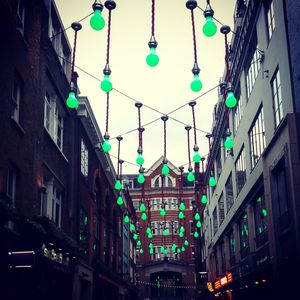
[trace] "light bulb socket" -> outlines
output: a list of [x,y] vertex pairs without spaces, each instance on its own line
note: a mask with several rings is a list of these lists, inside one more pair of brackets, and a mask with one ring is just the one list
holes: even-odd
[[123,140],[123,137],[119,135],[119,136],[116,137],[116,138],[119,142]]
[[[122,164],[124,163],[124,160],[120,159],[119,158],[119,163]],[[120,177],[121,179],[121,174]]]
[[222,34],[227,35],[231,30],[230,26],[226,25],[222,25],[224,26],[221,26],[220,31]]
[[192,73],[195,75],[198,75],[200,73],[200,69],[197,63],[195,63],[192,69]]
[[142,148],[143,147],[139,146],[137,152],[138,154],[142,154],[143,152]]
[[186,125],[185,128],[185,130],[189,131],[193,128],[189,125]]
[[82,25],[78,22],[73,22],[71,25],[72,29],[76,32],[82,29]]
[[74,82],[72,80],[70,84],[70,88],[69,92],[74,92],[76,96],[77,94],[77,88]]
[[165,115],[161,117],[161,120],[165,122],[168,120],[168,116],[166,115]]
[[111,70],[109,66],[109,64],[106,64],[104,69],[103,70],[103,74],[106,75],[110,75],[111,74]]
[[141,166],[140,165],[139,172],[141,174],[143,174],[145,169],[146,168],[144,168]]
[[234,88],[232,83],[230,82],[228,82],[227,85],[227,93],[232,92],[234,92]]
[[112,0],[106,0],[104,4],[105,6],[108,10],[112,10],[116,8],[116,2]]
[[204,14],[205,19],[206,18],[209,17],[213,17],[214,16],[214,12],[213,9],[209,8],[210,9],[206,9],[203,14]]
[[194,100],[190,101],[189,104],[188,102],[189,106],[193,107],[198,103]]
[[231,136],[231,132],[229,128],[227,128],[226,131],[226,136]]
[[199,151],[199,148],[196,143],[193,148],[194,151]]
[[148,43],[149,48],[157,48],[158,43],[157,42],[154,36],[152,35],[149,42]]
[[163,164],[167,164],[168,162],[167,158],[165,157],[164,156],[163,163]]
[[136,102],[135,105],[137,108],[141,108],[143,105],[144,104],[140,102]]
[[181,166],[179,168],[180,173],[182,174],[184,170],[184,168],[185,167]]
[[145,130],[145,128],[143,127],[139,127],[138,130],[139,132],[143,133]]
[[108,132],[105,132],[104,136],[103,136],[105,140],[109,140],[110,136],[109,136]]
[[186,8],[192,10],[196,8],[197,6],[197,1],[193,0],[188,0],[186,3]]
[[193,168],[190,166],[189,165],[188,171],[191,172],[193,171]]
[[103,9],[103,4],[99,3],[100,2],[95,2],[92,6],[92,7],[94,11],[96,10],[100,10],[102,13]]

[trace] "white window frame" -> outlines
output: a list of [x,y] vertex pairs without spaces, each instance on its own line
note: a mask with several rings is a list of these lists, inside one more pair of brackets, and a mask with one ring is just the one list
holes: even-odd
[[13,109],[12,116],[13,120],[19,123],[20,115],[20,105],[22,94],[22,90],[23,84],[20,77],[16,74],[15,73],[14,79],[12,97]]
[[280,69],[276,67],[276,70],[272,78],[271,83],[272,91],[273,105],[274,115],[275,127],[276,129],[281,122],[283,118],[283,106],[282,89],[280,73]]
[[7,179],[7,187],[6,192],[7,196],[10,200],[11,202],[10,204],[13,208],[15,205],[16,188],[17,174],[16,168],[10,165],[8,168]]
[[24,35],[25,19],[25,4],[24,0],[18,0],[17,13],[18,21],[17,19],[18,24],[17,29],[22,33],[20,34]]
[[89,168],[88,160],[89,156],[88,149],[82,138],[81,140],[81,172],[86,178],[88,175],[88,166]]
[[270,40],[272,36],[275,29],[276,24],[275,23],[275,19],[274,8],[273,1],[271,0],[267,10],[267,26],[268,36],[269,40]]

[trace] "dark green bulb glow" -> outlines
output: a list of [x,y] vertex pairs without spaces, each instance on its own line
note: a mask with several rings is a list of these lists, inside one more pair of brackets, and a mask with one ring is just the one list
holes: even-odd
[[166,212],[164,208],[163,207],[160,211],[160,216],[164,217],[166,214]]
[[103,81],[102,80],[100,87],[101,85],[101,89],[105,92],[110,92],[112,89],[112,84],[109,78],[111,77],[109,75],[105,75]]
[[164,229],[163,231],[163,235],[166,236],[170,235],[169,234],[169,233],[168,229]]
[[133,235],[133,239],[136,240],[138,239],[138,236],[135,232]]
[[267,211],[264,207],[262,210],[262,213],[265,218],[267,215]]
[[210,37],[214,36],[215,35],[217,31],[217,27],[214,21],[213,20],[212,16],[207,16],[206,19],[206,21],[202,29],[205,36]]
[[190,86],[191,90],[195,92],[199,92],[202,88],[202,83],[199,78],[199,74],[194,74],[194,79],[191,84]]
[[208,200],[206,195],[202,195],[201,199],[201,203],[204,204],[206,204]]
[[144,213],[142,213],[141,218],[143,221],[147,220],[147,215],[144,211]]
[[73,91],[69,92],[68,99],[67,97],[66,103],[67,107],[72,108],[77,108],[78,106],[78,101],[76,97],[75,92],[71,92]]
[[229,136],[227,136],[224,143],[224,147],[227,149],[232,149],[234,145],[233,139]]
[[142,154],[140,153],[139,152],[137,159],[136,158],[136,163],[139,165],[143,165],[144,163],[144,159]]
[[120,180],[116,180],[114,187],[116,190],[121,190],[123,186]]
[[151,228],[147,227],[146,232],[147,234],[151,233]]
[[184,243],[185,246],[188,246],[189,244],[188,240],[185,240]]
[[156,53],[156,48],[150,48],[150,54],[146,57],[146,61],[148,65],[149,66],[153,67],[157,65],[159,62],[159,58]]
[[195,177],[192,171],[189,171],[188,176],[187,174],[187,179],[189,182],[193,182],[195,179]]
[[212,175],[209,179],[209,186],[211,187],[215,187],[216,185],[216,181],[214,177]]
[[117,200],[117,203],[120,207],[123,203],[123,201],[122,196],[119,196]]
[[105,19],[104,19],[100,10],[96,9],[94,12],[94,14],[91,18],[90,20],[90,24],[92,28],[93,29],[97,31],[98,31],[104,28],[105,24]]
[[178,217],[180,218],[178,219],[183,219],[185,217],[182,211],[180,211]]
[[141,246],[141,241],[139,239],[137,242],[137,246]]
[[153,248],[153,243],[151,241],[149,244],[149,248]]
[[197,228],[201,228],[202,225],[200,219],[198,222],[197,220],[196,226]]
[[134,224],[130,224],[130,231],[134,231],[135,229],[135,225]]
[[137,179],[138,183],[143,184],[145,182],[145,178],[143,174],[141,173],[139,174]]
[[235,97],[234,93],[231,91],[230,90],[227,94],[227,98],[226,99],[225,104],[227,108],[234,108],[237,104],[237,99]]
[[186,207],[185,206],[184,202],[181,202],[179,208],[180,211],[184,211]]
[[140,206],[140,210],[141,212],[145,212],[146,210],[146,206],[144,202],[142,202]]
[[170,171],[170,170],[167,164],[165,163],[164,162],[162,169],[162,174],[164,175],[168,175]]
[[102,150],[106,153],[110,151],[111,150],[111,146],[108,139],[104,139],[104,141],[102,145]]
[[184,252],[186,250],[184,246],[181,247],[181,252]]
[[165,251],[164,245],[163,247],[162,245],[160,249],[162,253]]
[[180,228],[180,232],[183,232],[184,234],[185,230],[184,226],[181,226]]
[[177,253],[180,254],[181,253],[181,249],[179,248],[177,248]]
[[181,231],[179,234],[179,238],[180,236],[182,238],[184,235],[183,231],[182,233]]
[[194,237],[197,238],[199,237],[199,235],[197,231],[194,232]]
[[201,161],[201,157],[198,151],[194,151],[193,160],[193,162],[198,163]]
[[167,255],[168,251],[166,248],[163,253],[166,255]]
[[139,253],[142,254],[143,254],[143,250],[144,249],[140,248]]
[[200,220],[200,216],[198,212],[194,215],[194,219],[197,221]]
[[149,254],[153,254],[154,252],[153,248],[150,248],[149,250]]
[[124,221],[125,223],[129,223],[130,219],[128,215],[125,215],[124,217]]
[[151,232],[148,234],[148,238],[151,239],[153,236]]

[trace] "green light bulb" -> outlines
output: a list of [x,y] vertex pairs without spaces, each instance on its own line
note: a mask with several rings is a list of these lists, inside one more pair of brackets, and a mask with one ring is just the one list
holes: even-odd
[[202,88],[202,83],[199,78],[199,74],[194,74],[194,79],[190,85],[191,90],[195,92],[199,92]]
[[114,187],[116,190],[121,190],[123,186],[120,180],[116,180]]
[[135,232],[133,235],[133,239],[136,240],[138,239],[138,236]]
[[197,231],[194,232],[194,237],[197,238],[199,237],[199,235]]
[[75,92],[71,91],[70,90],[68,97],[66,101],[66,105],[70,108],[77,108],[78,106],[78,101],[76,97]]
[[204,204],[206,204],[208,200],[206,195],[204,195],[206,194],[202,195],[201,199],[201,203]]
[[181,248],[181,252],[184,252],[185,251],[185,247],[183,245]]
[[163,231],[163,235],[166,236],[170,235],[169,234],[169,233],[168,229],[164,229]]
[[167,255],[168,251],[166,248],[163,253],[166,255]]
[[194,219],[198,221],[199,219],[200,221],[200,216],[198,212],[194,215]]
[[139,239],[137,242],[137,246],[141,246],[141,241]]
[[151,241],[149,244],[149,248],[153,248],[153,243]]
[[227,149],[232,149],[234,145],[234,143],[233,139],[229,136],[227,136],[225,141],[224,143],[224,147]]
[[125,215],[124,217],[124,221],[125,223],[129,223],[130,219],[128,215]]
[[135,229],[135,225],[134,224],[130,224],[130,231],[134,231]]
[[160,252],[164,252],[165,250],[164,246],[161,246],[160,250],[162,251]]
[[146,206],[144,202],[142,202],[140,206],[140,210],[141,212],[145,212],[146,210]]
[[183,231],[182,233],[181,231],[179,234],[179,238],[180,236],[182,238],[184,235]]
[[105,92],[110,92],[112,89],[112,84],[109,78],[111,77],[109,75],[105,75],[103,81],[102,80],[100,87],[101,85],[101,89]]
[[148,234],[148,238],[151,239],[153,236],[151,232]]
[[181,252],[180,248],[177,248],[177,253],[180,254]]
[[173,252],[175,251],[177,246],[175,245],[177,244],[173,243],[171,248]]
[[147,214],[146,213],[142,213],[141,219],[144,221],[147,220]]
[[148,65],[149,66],[153,67],[157,65],[159,62],[159,58],[156,53],[156,48],[150,48],[150,54],[146,57],[146,61]]
[[267,211],[264,207],[262,210],[262,213],[265,218],[267,215]]
[[179,208],[180,211],[184,211],[186,207],[185,206],[184,202],[181,202]]
[[151,228],[147,227],[146,232],[147,234],[151,233]]
[[102,150],[106,153],[110,151],[111,150],[111,146],[108,139],[104,139],[104,141],[102,145]]
[[141,173],[139,174],[137,179],[138,183],[143,184],[145,182],[145,178],[143,174],[144,173]]
[[161,171],[163,175],[168,175],[170,171],[169,167],[168,167],[167,163],[164,163],[162,169],[162,171]]
[[179,219],[183,219],[185,217],[182,211],[180,211],[178,217]]
[[144,159],[142,154],[140,153],[138,153],[138,158],[137,156],[136,163],[139,165],[143,165],[144,163]]
[[120,207],[123,203],[123,201],[122,196],[119,196],[117,199],[117,203]]
[[139,253],[142,254],[143,254],[143,250],[144,249],[140,248]]
[[166,212],[164,208],[163,207],[160,211],[160,216],[164,217],[166,214]]
[[189,171],[187,178],[187,179],[189,182],[193,182],[195,179],[195,177],[192,171]]
[[185,240],[184,243],[185,246],[188,246],[189,244],[188,240]]
[[201,228],[202,225],[200,219],[196,224],[197,229],[198,228]]
[[90,24],[92,28],[93,29],[97,31],[98,31],[104,28],[105,24],[105,20],[102,15],[102,12],[100,10],[96,9],[95,11],[94,9],[94,14],[91,18],[90,20]]
[[216,185],[216,181],[214,177],[212,175],[209,179],[209,186],[211,187],[215,187]]
[[180,232],[183,232],[184,234],[185,230],[184,226],[181,226],[180,228]]
[[201,161],[201,157],[198,151],[194,151],[193,160],[193,162],[198,163]]
[[205,36],[210,37],[214,36],[215,35],[217,31],[217,27],[213,20],[212,16],[207,16],[206,19],[206,21],[202,29]]
[[227,108],[234,108],[237,104],[237,100],[233,92],[231,91],[230,90],[227,94],[227,98],[226,99],[225,104]]
[[153,254],[154,253],[153,248],[150,248],[149,250],[149,254]]

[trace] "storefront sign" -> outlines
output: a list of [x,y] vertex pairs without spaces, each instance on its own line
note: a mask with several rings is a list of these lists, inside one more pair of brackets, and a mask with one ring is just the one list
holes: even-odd
[[227,273],[226,275],[219,279],[215,281],[214,286],[215,289],[219,289],[224,286],[231,282],[232,282],[233,278],[232,273],[228,272],[230,273]]
[[211,292],[213,292],[214,291],[213,284],[212,282],[207,282],[207,289]]
[[68,266],[69,264],[69,257],[65,255],[62,254],[64,253],[58,253],[52,248],[48,248],[44,245],[43,244],[42,251],[43,256],[49,259],[65,266]]

